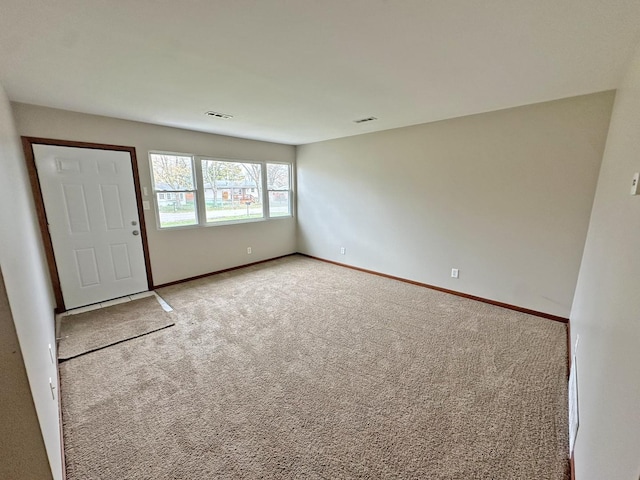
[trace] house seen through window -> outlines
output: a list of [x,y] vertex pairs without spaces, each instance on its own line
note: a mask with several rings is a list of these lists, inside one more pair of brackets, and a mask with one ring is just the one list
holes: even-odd
[[291,166],[285,163],[243,162],[165,153],[150,153],[150,159],[156,203],[158,224],[159,228],[244,222],[292,215]]
[[160,228],[178,226],[198,225],[198,219],[196,198],[196,184],[194,178],[193,161],[192,157],[166,154],[152,154],[150,156],[159,222]]

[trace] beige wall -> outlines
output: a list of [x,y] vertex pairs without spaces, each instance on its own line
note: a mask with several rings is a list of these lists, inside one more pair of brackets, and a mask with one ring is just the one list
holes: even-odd
[[[0,262],[7,295],[33,400],[22,398],[23,407],[35,406],[40,427],[54,479],[59,480],[62,476],[58,398],[52,398],[49,382],[51,378],[57,390],[57,366],[50,358],[49,344],[55,349],[54,314],[54,303],[49,283],[49,277],[44,256],[27,174],[19,140],[15,130],[10,105],[4,91],[0,85],[0,165],[3,171],[0,180]],[[20,477],[4,476],[0,474],[0,478],[40,479],[48,477],[35,474],[42,471],[41,456],[35,452],[24,452],[24,457],[13,459],[26,462],[33,460],[33,475]],[[7,418],[7,412],[2,410],[2,421],[9,425],[11,419]],[[2,453],[0,464],[5,463],[5,452]],[[0,369],[8,368],[3,360]],[[5,385],[3,381],[2,389],[14,387]]]
[[607,143],[600,174],[571,317],[571,330],[573,342],[580,336],[577,354],[580,423],[575,454],[577,480],[623,479],[636,480],[640,475],[640,196],[630,196],[632,175],[640,170],[640,53],[639,49],[616,96]]
[[[461,118],[300,146],[297,153],[299,226],[298,233],[299,252],[565,317],[569,315],[614,97],[613,91]],[[451,268],[460,268],[460,279],[450,278]],[[340,255],[340,246],[346,247],[346,255]]]
[[[149,189],[149,196],[144,199],[152,201],[148,151],[155,150],[188,153],[234,159],[247,160],[295,162],[295,148],[291,146],[190,131],[148,124],[21,104],[13,104],[17,128],[20,135],[131,146],[136,147],[141,185]],[[158,285],[173,281],[291,253],[296,252],[295,218],[283,218],[251,223],[199,228],[188,228],[157,231],[154,210],[148,210],[145,214],[154,282]],[[252,246],[252,255],[247,255],[247,249]]]
[[52,478],[46,452],[21,353],[2,276],[0,271],[0,366],[0,411],[2,415],[0,426],[0,479],[40,479],[44,480]]

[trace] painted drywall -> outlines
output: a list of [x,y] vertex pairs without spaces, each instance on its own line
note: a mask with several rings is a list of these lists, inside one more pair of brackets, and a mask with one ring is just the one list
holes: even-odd
[[[136,147],[141,186],[148,188],[149,195],[143,199],[153,201],[148,152],[154,150],[197,154],[229,159],[288,162],[295,163],[295,147],[291,146],[223,136],[72,112],[22,104],[13,104],[17,128],[20,135],[129,146]],[[145,211],[145,216],[154,283],[158,285],[219,270],[296,252],[295,218],[289,217],[257,222],[220,226],[157,230],[154,210]],[[247,255],[247,247],[252,247],[252,255]]]
[[[0,179],[0,264],[4,278],[6,291],[33,400],[24,397],[23,402],[34,404],[54,480],[62,479],[62,471],[59,414],[57,394],[57,367],[50,357],[49,344],[55,349],[54,316],[54,301],[49,283],[49,276],[41,243],[28,177],[20,143],[14,125],[10,103],[2,87],[0,85],[0,164],[3,170]],[[49,380],[51,379],[56,389],[56,398],[52,398]],[[5,478],[42,478],[34,475],[30,476]]]
[[3,420],[0,425],[0,478],[15,479],[37,478],[45,480],[52,478],[46,451],[32,398],[27,376],[1,272],[0,273],[0,366],[0,408]]
[[639,49],[616,96],[609,134],[600,174],[571,317],[572,344],[580,337],[577,353],[578,388],[580,422],[575,453],[576,479],[581,480],[622,479],[636,480],[640,475],[640,204],[640,196],[631,196],[630,191],[633,173],[640,172],[640,51]]
[[[298,246],[303,253],[555,315],[569,317],[614,96],[614,92],[605,92],[467,117],[300,146],[297,150],[298,193]],[[459,279],[450,278],[452,268],[459,268]],[[340,247],[346,247],[346,255],[340,255]]]

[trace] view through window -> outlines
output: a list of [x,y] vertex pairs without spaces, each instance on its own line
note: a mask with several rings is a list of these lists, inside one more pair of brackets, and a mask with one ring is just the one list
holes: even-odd
[[287,216],[291,215],[290,180],[290,170],[289,165],[283,164],[267,164],[267,185],[269,201],[269,209],[271,217],[282,216]]
[[244,162],[166,153],[149,153],[156,200],[158,227],[165,228],[199,225],[212,225],[225,223],[251,221],[292,215],[291,166],[285,163]]
[[262,185],[262,164],[219,161],[203,159],[201,164],[204,186],[207,222],[215,222],[256,218],[263,218]]
[[198,224],[198,219],[196,205],[196,192],[193,167],[193,159],[189,156],[183,156],[163,154],[154,154],[150,156],[151,160],[152,172],[159,223],[161,227],[185,226]]

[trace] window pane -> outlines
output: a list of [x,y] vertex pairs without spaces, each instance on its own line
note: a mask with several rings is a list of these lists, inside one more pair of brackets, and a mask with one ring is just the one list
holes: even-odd
[[154,187],[156,191],[169,190],[195,190],[194,182],[192,158],[188,156],[182,156],[163,154],[150,154],[153,173]]
[[291,215],[290,208],[289,193],[291,192],[285,191],[269,191],[269,207],[270,217],[288,216]]
[[178,192],[165,195],[160,193],[157,194],[157,201],[161,228],[184,226],[198,224],[195,201],[195,192],[191,191],[189,192]]
[[290,190],[290,177],[289,173],[290,167],[286,164],[267,164],[267,178],[268,190]]
[[262,191],[262,169],[260,164],[221,161],[215,160],[201,160],[206,209],[206,222],[217,222],[263,218]]

